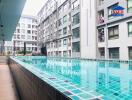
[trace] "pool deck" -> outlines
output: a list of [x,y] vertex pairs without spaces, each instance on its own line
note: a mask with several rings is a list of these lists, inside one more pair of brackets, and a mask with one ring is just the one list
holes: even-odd
[[18,98],[14,83],[10,72],[9,67],[7,64],[0,64],[0,100],[19,100],[19,98]]

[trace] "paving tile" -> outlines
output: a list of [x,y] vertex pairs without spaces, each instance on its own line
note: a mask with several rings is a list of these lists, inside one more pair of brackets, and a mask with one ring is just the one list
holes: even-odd
[[19,100],[19,99],[15,90],[15,86],[12,79],[10,71],[8,65],[0,65],[0,100]]

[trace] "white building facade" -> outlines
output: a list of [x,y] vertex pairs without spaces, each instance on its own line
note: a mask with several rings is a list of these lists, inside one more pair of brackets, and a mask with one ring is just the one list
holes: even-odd
[[[47,48],[48,56],[52,56],[69,57],[75,57],[90,58],[94,58],[96,57],[95,48],[96,40],[95,36],[96,30],[96,16],[95,18],[96,10],[96,4],[94,0],[57,0],[57,2],[54,0],[48,0],[46,4],[43,7],[38,14],[39,21],[38,30],[38,42],[41,44],[37,47],[40,49],[43,42]],[[94,33],[95,34],[90,34],[90,33]],[[92,23],[92,24],[89,23],[93,22]]]
[[[97,21],[97,56],[98,58],[113,59],[118,59],[125,60],[132,59],[132,0],[98,0],[97,5],[97,12],[98,16]],[[119,16],[113,17],[111,12],[112,8],[113,7],[118,5],[124,8],[124,14],[123,16]]]
[[9,52],[11,53],[16,52],[16,53],[24,50],[24,41],[26,44],[26,50],[32,52],[37,52],[37,28],[36,30],[37,24],[37,18],[33,16],[22,15],[20,18],[19,22],[16,28],[16,32],[15,30],[14,34],[12,38],[12,41],[5,41],[5,53],[9,53]]
[[[40,49],[42,44],[44,44],[47,48],[48,56],[72,57],[90,58],[93,59],[99,58],[106,59],[116,59],[127,60],[132,59],[132,0],[78,0],[57,0],[57,2],[54,0],[48,0],[46,4],[43,7],[38,14],[39,21],[38,30],[38,43],[39,41],[38,49]],[[115,6],[119,6],[124,8],[123,16],[115,16],[117,17],[112,16],[112,8]]]

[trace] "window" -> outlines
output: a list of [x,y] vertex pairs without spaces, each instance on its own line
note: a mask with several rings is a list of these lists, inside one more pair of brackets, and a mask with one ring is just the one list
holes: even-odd
[[28,28],[31,28],[31,26],[32,25],[28,24]]
[[108,38],[111,39],[118,39],[119,37],[119,29],[118,24],[117,26],[109,27],[108,30]]
[[58,21],[58,25],[61,26],[62,24],[62,19],[59,19]]
[[67,39],[64,39],[63,41],[63,45],[67,45]]
[[67,55],[67,51],[63,51],[63,56],[66,57]]
[[25,35],[21,35],[21,39],[25,39]]
[[132,13],[132,0],[128,0],[127,2],[129,3],[127,5],[129,6],[127,7],[128,13]]
[[75,25],[80,23],[80,13],[75,14],[72,18],[73,18],[72,25]]
[[25,30],[23,29],[21,29],[21,33],[25,33]]
[[67,21],[67,15],[63,17],[63,23],[66,23]]
[[32,37],[29,35],[27,35],[27,39],[31,40]]
[[23,23],[21,23],[21,28],[25,28],[25,24]]
[[132,60],[132,47],[128,47],[129,55],[129,59]]
[[27,33],[30,34],[31,34],[31,30],[27,30]]
[[61,47],[61,41],[60,39],[58,43],[59,47]]
[[80,42],[75,42],[72,44],[72,48],[73,52],[80,52]]
[[64,28],[63,29],[63,34],[67,34],[67,27],[66,27]]
[[32,28],[36,28],[36,26],[34,25],[32,25]]
[[20,39],[20,35],[17,35],[17,39]]
[[104,42],[105,38],[104,37],[104,28],[100,29],[98,29],[98,41],[100,42]]
[[109,7],[108,8],[108,19],[111,19],[115,17],[113,16],[112,15],[112,9],[114,6],[118,6],[118,3],[117,3]]
[[62,30],[59,30],[58,32],[59,38],[62,34],[62,32],[61,34]]
[[99,0],[99,5],[102,5],[104,2],[104,0]]
[[80,28],[78,27],[72,30],[73,39],[81,37],[80,36]]
[[17,29],[17,33],[20,33],[20,29]]
[[128,36],[132,36],[132,22],[129,22],[128,25]]
[[99,24],[104,23],[104,10],[102,10],[98,12],[98,22]]
[[79,0],[76,0],[76,1],[72,3],[72,10],[73,10],[79,7]]
[[119,59],[119,48],[109,48],[109,58],[112,59]]

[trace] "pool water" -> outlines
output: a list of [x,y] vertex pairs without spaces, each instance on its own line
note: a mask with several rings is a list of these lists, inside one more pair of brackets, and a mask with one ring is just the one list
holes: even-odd
[[106,61],[99,61],[83,60],[75,59],[55,58],[48,58],[40,56],[34,56],[36,57],[30,56],[26,57],[20,56],[21,57],[16,57],[12,59],[16,59],[20,61],[18,62],[24,64],[25,68],[38,75],[38,76],[61,92],[69,97],[74,100],[132,100],[132,62],[126,63]]

